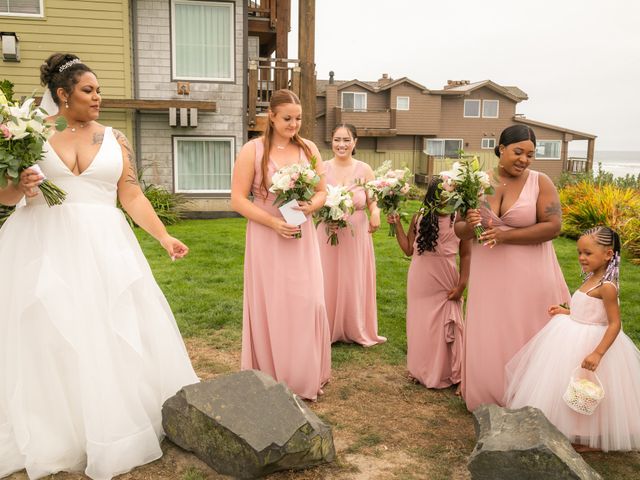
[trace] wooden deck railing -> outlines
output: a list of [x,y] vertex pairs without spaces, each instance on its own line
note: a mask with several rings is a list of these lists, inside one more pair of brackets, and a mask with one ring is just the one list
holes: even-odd
[[564,171],[573,174],[584,173],[587,171],[588,159],[585,157],[570,157],[566,159]]
[[300,96],[300,68],[298,65],[299,61],[295,59],[261,58],[249,61],[248,82],[248,122],[250,128],[255,127],[257,114],[267,111],[271,97],[274,91],[283,88],[287,88],[293,91],[296,95]]
[[268,19],[270,22],[272,28],[275,28],[276,22],[276,0],[248,0],[248,15],[254,17]]
[[336,124],[344,123],[348,123],[364,129],[395,129],[397,120],[396,109],[383,109],[375,110],[369,109],[365,110],[345,109],[341,107],[335,107]]

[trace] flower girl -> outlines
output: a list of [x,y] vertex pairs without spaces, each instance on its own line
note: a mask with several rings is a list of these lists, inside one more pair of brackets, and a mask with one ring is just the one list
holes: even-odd
[[[549,314],[554,316],[545,327],[522,348],[506,366],[506,383],[505,404],[510,408],[519,408],[528,405],[539,408],[556,427],[583,451],[588,449],[613,450],[640,450],[640,353],[628,336],[621,331],[620,313],[618,295],[618,281],[620,254],[620,241],[617,233],[607,227],[595,227],[584,232],[577,243],[579,261],[586,278],[583,284],[572,297],[570,310],[559,305],[550,306]],[[592,381],[579,380],[576,387],[588,398],[589,390],[596,395],[595,410],[579,413],[580,408],[575,409],[576,376],[592,375]]]

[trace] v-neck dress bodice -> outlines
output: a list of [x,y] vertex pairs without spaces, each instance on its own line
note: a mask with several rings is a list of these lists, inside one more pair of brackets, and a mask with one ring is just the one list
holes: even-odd
[[100,148],[92,162],[81,175],[75,176],[47,143],[40,166],[46,177],[68,194],[62,205],[48,207],[41,193],[16,209],[0,230],[0,306],[0,478],[25,467],[30,478],[39,478],[61,471],[84,471],[91,479],[104,480],[161,457],[160,440],[163,436],[161,409],[163,402],[184,386],[197,380],[170,308],[155,280],[134,234],[120,209],[116,208],[117,186],[123,166],[121,149],[111,130],[107,128]]

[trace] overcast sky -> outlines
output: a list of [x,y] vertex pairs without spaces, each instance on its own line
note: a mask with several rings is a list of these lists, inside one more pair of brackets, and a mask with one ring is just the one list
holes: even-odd
[[[383,72],[395,79],[405,76],[431,89],[441,89],[448,79],[478,81],[490,79],[499,84],[519,86],[530,98],[519,104],[516,110],[531,119],[597,135],[596,150],[640,150],[640,0],[458,0],[446,1],[418,0],[316,0],[316,62],[318,79],[327,79],[329,70],[333,70],[337,80],[377,80]],[[292,30],[289,41],[291,58],[297,57],[297,0],[292,0]],[[587,148],[583,142],[572,142],[571,149]]]

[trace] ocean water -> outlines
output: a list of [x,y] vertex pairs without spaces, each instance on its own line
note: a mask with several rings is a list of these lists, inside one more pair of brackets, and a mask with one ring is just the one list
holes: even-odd
[[[598,172],[598,163],[602,163],[602,169],[617,176],[623,177],[628,174],[636,176],[640,174],[640,151],[600,151],[596,150],[594,154],[594,172]],[[586,151],[571,151],[569,155],[577,157],[586,157]]]

